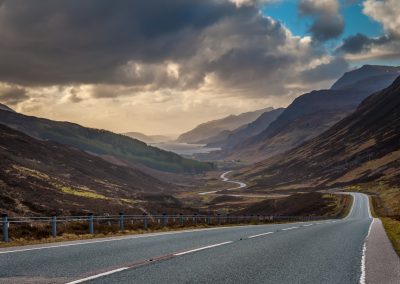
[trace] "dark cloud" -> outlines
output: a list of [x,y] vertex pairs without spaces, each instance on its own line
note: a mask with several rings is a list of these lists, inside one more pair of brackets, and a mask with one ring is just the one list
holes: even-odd
[[[0,10],[0,81],[28,87],[56,85],[71,86],[82,84],[92,84],[91,98],[108,98],[130,95],[143,91],[172,90],[176,91],[199,88],[208,78],[219,87],[247,90],[241,93],[247,96],[265,96],[265,90],[274,95],[287,94],[287,84],[300,85],[304,82],[298,81],[306,66],[320,57],[326,56],[326,52],[316,44],[312,45],[308,40],[293,36],[280,22],[261,15],[258,4],[266,1],[189,0],[84,0],[53,1],[5,0]],[[311,30],[317,40],[322,41],[338,34],[330,20],[335,19],[335,6],[308,6],[302,10],[303,15],[315,17],[315,22]],[[79,102],[86,97],[73,89],[68,95],[69,102]],[[334,62],[330,66],[341,72],[344,67]]]
[[312,25],[309,30],[312,34],[315,39],[319,41],[324,41],[336,38],[341,35],[344,29],[344,23],[342,18],[338,16],[331,17],[319,16]]
[[153,0],[140,1],[120,0],[113,1],[105,0],[32,1],[14,0],[6,0],[0,12],[0,80],[25,84],[49,84],[113,82],[134,80],[121,77],[120,68],[130,61],[141,63],[155,63],[167,60],[182,60],[193,55],[197,49],[200,31],[233,12],[236,7],[231,3],[224,3],[211,0],[173,0],[169,1]]
[[392,41],[392,38],[386,35],[376,38],[372,38],[359,33],[358,34],[351,36],[350,36],[345,39],[344,40],[342,44],[338,50],[339,52],[352,53],[352,54],[359,53],[366,51],[369,51],[372,46],[386,44]]
[[1,102],[7,105],[15,105],[30,98],[26,93],[26,89],[17,87],[12,87],[6,86],[8,87],[0,87],[0,102]]
[[312,35],[314,40],[321,42],[336,38],[341,35],[344,29],[344,21],[342,17],[339,12],[339,2],[336,0],[329,1],[321,0],[301,0],[299,3],[299,14],[302,16],[309,16],[313,18],[313,22],[310,27],[309,31]]

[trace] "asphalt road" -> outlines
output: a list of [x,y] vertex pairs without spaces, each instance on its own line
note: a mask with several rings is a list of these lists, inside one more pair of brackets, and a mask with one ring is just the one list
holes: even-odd
[[75,242],[4,249],[0,249],[0,283],[342,283],[358,283],[363,274],[363,247],[371,222],[367,196],[360,194],[354,194],[354,204],[348,218],[341,220],[332,220],[316,222],[234,227],[135,236],[80,242]]
[[[222,190],[218,190],[212,191],[202,192],[198,194],[201,195],[216,194],[219,192],[223,192],[228,191],[241,189],[246,187],[247,185],[248,184],[238,181],[231,180],[227,177],[225,177],[233,171],[228,171],[221,174],[220,179],[224,182],[232,184],[233,184],[237,185],[234,187]],[[232,195],[235,196],[240,196],[238,195]]]

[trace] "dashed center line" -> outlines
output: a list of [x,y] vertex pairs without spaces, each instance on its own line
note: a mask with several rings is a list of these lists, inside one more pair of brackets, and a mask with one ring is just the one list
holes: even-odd
[[182,252],[176,253],[175,252],[174,256],[178,256],[187,254],[203,250],[215,247],[220,246],[227,244],[232,243],[232,241],[228,241],[226,242],[220,243],[203,247],[198,248]]
[[[166,259],[183,255],[203,250],[220,246],[228,244],[234,242],[232,241],[226,241],[228,242],[219,243],[194,249],[186,251],[176,253],[171,255],[167,255],[160,257],[144,261],[140,261],[136,263],[141,265],[146,262],[148,263],[154,260],[154,261],[159,260]],[[66,284],[76,284],[85,282],[102,277],[117,273],[126,270],[135,268],[138,265],[133,265],[129,266],[123,267],[95,275],[69,282]]]
[[[136,267],[136,265],[131,265],[133,266],[129,266],[123,267],[102,273],[94,275],[84,278],[69,282],[66,284],[76,284],[85,282],[113,274],[126,270],[131,269]],[[168,258],[180,256],[212,248],[225,245],[228,244],[233,243],[233,241],[228,241],[220,243],[219,243],[202,247],[185,251],[179,252],[172,254],[168,255]],[[266,232],[247,237],[247,239],[250,239],[267,235],[276,233],[274,232]],[[283,231],[291,230],[301,228],[298,226],[293,227],[286,228],[280,229]],[[324,224],[322,223],[317,223],[313,224],[308,224],[302,225],[302,227],[306,227],[318,224]],[[165,257],[161,257],[158,259],[165,259]],[[143,260],[142,262],[139,263],[143,263]],[[152,261],[152,259],[149,260]]]
[[300,228],[298,227],[288,227],[290,228],[285,228],[281,230],[283,231],[290,230]]
[[117,269],[109,271],[99,274],[95,275],[85,278],[80,279],[75,281],[69,282],[66,284],[76,284],[81,283],[98,278],[102,277],[116,273],[129,269],[131,267],[122,267]]
[[254,238],[266,235],[272,234],[275,232],[265,232],[267,233],[263,233],[255,235],[249,236],[248,239]]

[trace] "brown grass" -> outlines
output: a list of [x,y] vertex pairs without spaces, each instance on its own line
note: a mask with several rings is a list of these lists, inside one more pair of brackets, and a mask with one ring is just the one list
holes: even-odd
[[381,219],[384,227],[388,236],[392,243],[394,248],[400,257],[400,217],[397,219],[385,217]]

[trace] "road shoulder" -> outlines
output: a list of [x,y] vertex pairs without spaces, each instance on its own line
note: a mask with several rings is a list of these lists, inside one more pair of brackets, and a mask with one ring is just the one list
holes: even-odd
[[400,275],[400,259],[397,255],[389,239],[388,238],[380,219],[375,218],[371,226],[371,230],[366,243],[367,247],[366,252],[366,275],[367,283],[369,284],[380,283],[378,284],[387,283],[387,284],[394,283],[399,283]]

